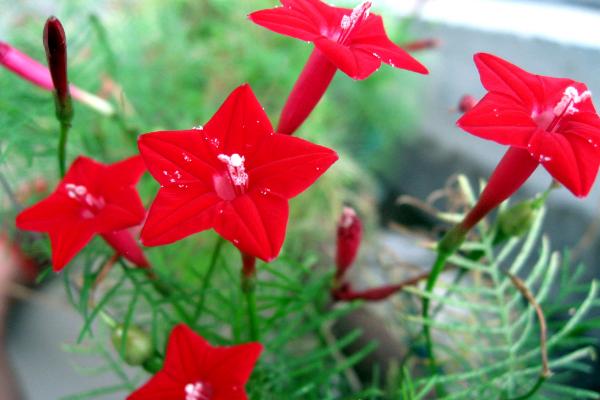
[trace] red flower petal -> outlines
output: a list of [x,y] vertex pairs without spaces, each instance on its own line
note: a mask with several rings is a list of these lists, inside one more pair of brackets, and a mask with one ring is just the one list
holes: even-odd
[[248,17],[255,23],[274,32],[299,39],[305,41],[312,41],[320,35],[318,27],[311,19],[301,13],[292,13],[283,7],[278,8],[263,10],[251,13]]
[[398,46],[391,41],[386,33],[382,18],[378,15],[370,15],[368,19],[363,23],[351,37],[350,46],[353,49],[359,49],[375,55],[383,62],[397,68],[405,69],[411,71],[423,74],[428,74],[428,69],[419,62],[403,49]]
[[[82,156],[78,156],[73,162],[69,168],[61,183],[72,183],[83,184],[89,189],[95,192],[102,186],[104,178],[106,177],[105,172],[106,166],[90,158]],[[63,185],[59,185],[56,191],[64,191]]]
[[199,380],[204,380],[207,378],[205,374],[213,367],[207,360],[208,353],[214,348],[207,341],[184,324],[178,324],[172,331],[169,338],[164,366],[162,371],[171,376],[176,377],[179,382],[186,383],[190,383]]
[[52,250],[52,264],[54,272],[62,270],[67,263],[91,240],[95,232],[89,221],[85,220],[78,220],[68,224],[64,223],[63,227],[54,229],[49,232]]
[[186,397],[184,392],[185,384],[176,380],[174,377],[163,371],[156,374],[144,385],[133,393],[128,396],[126,400],[182,400]]
[[217,205],[223,201],[215,194],[213,189],[201,183],[196,183],[182,189],[174,187],[161,188],[150,209],[148,217],[141,234],[142,242],[147,246],[154,246],[168,244],[198,232],[211,228],[214,224],[214,220],[217,213]]
[[507,95],[493,92],[488,94],[468,112],[463,115],[457,122],[458,126],[472,134],[488,140],[493,140],[501,144],[512,145],[522,148],[526,148],[530,140],[531,136],[538,128],[525,108],[518,103],[511,97]]
[[21,212],[16,218],[16,225],[19,229],[40,232],[46,232],[58,226],[70,224],[79,219],[80,215],[78,209],[73,207],[73,201],[65,196],[59,195],[55,193],[31,207]]
[[260,343],[248,343],[230,347],[221,347],[213,348],[211,352],[207,354],[206,360],[207,364],[211,366],[207,376],[210,381],[214,383],[215,387],[242,386],[247,382],[258,359],[262,351],[263,347]]
[[103,239],[116,251],[124,257],[139,267],[149,267],[149,263],[138,243],[132,234],[128,229],[124,229],[101,234]]
[[257,161],[258,167],[249,171],[251,180],[250,185],[251,190],[258,191],[267,191],[289,199],[299,194],[316,181],[338,158],[337,154],[328,148],[314,144],[302,139],[286,135],[276,134],[267,139],[254,156]]
[[241,399],[245,398],[244,387],[250,376],[263,347],[260,343],[248,343],[230,347],[218,347],[213,349],[208,355],[205,362],[212,367],[208,372],[208,380],[215,386],[215,397],[225,400]]
[[578,197],[587,196],[596,177],[600,160],[598,150],[585,139],[577,135],[567,135],[549,133],[540,130],[532,137],[530,151],[535,160],[540,161],[546,170],[557,180]]
[[253,161],[252,153],[257,150],[257,145],[266,137],[274,132],[273,128],[265,112],[248,84],[244,84],[233,91],[215,114],[204,127],[203,134],[211,141],[215,142],[218,153],[229,155],[237,153],[247,157],[246,169],[251,168]]
[[315,46],[325,54],[331,61],[337,67],[352,78],[360,80],[367,78],[381,66],[381,60],[369,51],[359,48],[354,48],[343,45],[324,37],[314,40]]
[[98,213],[94,219],[96,232],[103,233],[128,228],[139,224],[143,221],[145,214],[145,210],[136,190],[132,188],[128,188],[115,193],[111,193],[105,197],[107,203],[105,207]]
[[142,176],[146,171],[146,166],[141,156],[137,155],[107,166],[107,175],[111,176],[111,181],[109,182],[113,187],[124,186],[132,186],[137,184]]
[[529,73],[518,67],[494,55],[483,53],[479,53],[474,56],[474,60],[479,71],[482,84],[488,91],[502,93],[513,97],[518,100],[531,109],[538,99],[545,98],[537,76]]
[[215,230],[226,239],[230,241],[243,252],[262,259],[267,262],[272,260],[278,255],[284,240],[289,211],[287,200],[275,195],[254,193],[241,196],[230,202],[224,203],[223,213],[219,214],[215,224]]
[[190,184],[199,181],[205,182],[211,181],[212,177],[220,166],[213,149],[204,139],[203,132],[196,130],[185,130],[181,131],[164,131],[145,134],[138,139],[139,150],[150,173],[162,186],[167,187]]

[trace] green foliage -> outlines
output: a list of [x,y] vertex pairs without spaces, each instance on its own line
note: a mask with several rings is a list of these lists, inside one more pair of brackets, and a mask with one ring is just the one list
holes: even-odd
[[[190,240],[175,251],[155,252],[151,256],[161,279],[171,288],[167,296],[155,290],[155,283],[145,271],[132,268],[123,262],[116,265],[95,293],[94,284],[104,263],[91,262],[84,268],[67,268],[64,275],[67,292],[74,306],[84,318],[79,344],[68,347],[72,350],[92,353],[104,360],[104,364],[87,372],[113,373],[120,384],[107,388],[101,388],[80,398],[90,398],[119,390],[125,393],[141,383],[140,373],[113,368],[115,360],[125,354],[126,346],[116,343],[114,350],[105,350],[111,333],[102,328],[101,319],[122,321],[119,329],[124,331],[138,325],[147,332],[152,342],[152,347],[157,354],[163,354],[168,333],[175,324],[182,322],[187,324],[216,345],[228,345],[250,341],[244,296],[240,289],[240,260],[233,247],[226,243],[217,257],[213,272],[208,274],[211,244]],[[329,288],[333,274],[315,270],[316,256],[307,254],[300,262],[291,259],[284,254],[275,263],[258,265],[257,304],[259,330],[265,350],[247,388],[253,399],[340,399],[354,394],[346,374],[351,367],[365,357],[375,347],[374,343],[351,355],[343,356],[341,352],[361,336],[360,331],[349,332],[341,338],[332,337],[329,327],[335,320],[356,308],[359,303],[333,307],[329,303]],[[173,265],[189,264],[189,260],[196,260],[196,264],[187,269],[173,268]]]
[[[432,295],[417,287],[407,288],[405,296],[430,297],[435,312],[430,319],[424,320],[416,308],[401,313],[400,320],[414,332],[414,327],[425,323],[431,325],[439,368],[433,376],[429,373],[418,379],[410,378],[405,372],[397,378],[401,382],[396,392],[402,398],[423,399],[437,392],[436,399],[470,399],[491,398],[514,399],[569,399],[599,398],[598,393],[573,387],[573,374],[591,372],[589,362],[595,355],[596,340],[585,336],[587,329],[599,327],[597,321],[586,321],[585,317],[597,306],[598,285],[596,281],[585,283],[580,282],[583,265],[569,265],[568,254],[561,258],[559,253],[551,250],[548,238],[542,235],[541,230],[544,213],[542,209],[525,238],[512,238],[500,246],[494,246],[497,229],[495,225],[480,224],[477,235],[462,246],[463,253],[455,254],[448,261],[457,268],[452,274],[448,273]],[[510,275],[519,276],[541,307],[548,322],[547,349],[552,376],[547,380],[539,379],[542,372],[542,349],[540,335],[540,324],[533,306],[511,280]],[[421,342],[417,341],[404,365],[429,372],[424,363]],[[583,297],[583,302],[573,304],[573,298]],[[540,382],[540,390],[529,393]]]
[[[548,322],[548,349],[553,376],[531,398],[598,398],[597,393],[571,386],[572,375],[590,371],[586,363],[596,342],[584,334],[600,325],[600,320],[584,318],[598,304],[596,283],[581,283],[582,266],[570,265],[567,254],[561,257],[541,234],[542,212],[524,239],[515,238],[500,246],[495,245],[496,226],[480,228],[479,235],[463,245],[463,254],[450,259],[459,271],[431,296],[435,317],[424,322],[416,305],[426,293],[416,286],[402,293],[406,306],[396,317],[409,335],[410,355],[400,363],[392,380],[379,378],[358,388],[351,369],[378,345],[374,342],[352,354],[346,350],[362,336],[359,329],[335,338],[329,329],[332,323],[362,304],[331,305],[328,295],[333,272],[317,266],[330,264],[322,254],[323,243],[332,243],[334,222],[342,203],[350,198],[364,212],[372,211],[377,191],[369,173],[392,163],[394,146],[410,131],[419,96],[401,96],[416,88],[416,79],[384,69],[374,77],[358,84],[339,73],[325,98],[299,135],[339,151],[343,158],[316,186],[293,202],[290,229],[282,257],[272,264],[259,264],[256,299],[260,337],[266,348],[247,388],[252,399],[424,399],[445,389],[444,399],[517,398],[533,388],[541,371],[540,327],[534,309],[503,270],[520,276],[544,311]],[[235,86],[249,81],[271,117],[275,118],[310,52],[309,45],[270,33],[247,22],[244,15],[253,10],[274,5],[274,1],[237,2],[226,0],[182,1],[135,0],[109,9],[90,1],[60,2],[55,11],[65,24],[69,41],[70,81],[87,90],[107,96],[120,112],[115,118],[105,119],[77,103],[68,150],[70,160],[81,153],[108,162],[137,153],[135,138],[139,133],[162,129],[184,129],[206,121]],[[99,240],[93,241],[62,274],[68,299],[84,319],[77,343],[64,347],[79,359],[93,357],[99,364],[92,366],[75,365],[83,375],[112,374],[116,384],[68,397],[75,400],[127,395],[149,376],[139,368],[123,367],[128,332],[141,329],[148,334],[155,357],[163,356],[169,331],[177,323],[184,322],[218,346],[250,341],[246,303],[241,287],[239,255],[228,243],[221,249],[212,233],[203,233],[169,246],[146,250],[158,277],[119,261],[100,282],[110,257],[108,247]],[[6,72],[0,70],[0,168],[12,189],[42,173],[52,183],[56,180],[55,159],[58,131],[51,95]],[[23,11],[22,24],[13,26],[8,41],[39,60],[43,59],[40,32],[46,15]],[[432,375],[425,367],[420,329],[423,322],[432,326],[441,370]],[[143,198],[149,204],[156,191],[156,183],[146,176],[139,187]],[[402,26],[386,21],[395,42],[407,41]],[[47,240],[35,240],[28,248],[38,254],[49,254]],[[16,209],[8,205],[2,208],[3,220],[12,222]],[[122,331],[112,348],[108,348],[116,320]],[[572,298],[584,297],[582,304],[572,304]]]

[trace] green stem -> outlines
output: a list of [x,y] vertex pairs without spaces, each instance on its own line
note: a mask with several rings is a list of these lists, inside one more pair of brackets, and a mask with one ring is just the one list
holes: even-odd
[[[427,355],[430,359],[430,367],[433,373],[437,373],[437,364],[433,350],[433,343],[431,335],[431,328],[428,319],[429,318],[430,298],[425,296],[422,301],[423,334],[426,342],[426,351]],[[443,270],[447,260],[452,253],[449,253],[440,251],[432,268],[426,284],[426,293],[431,294],[440,275]]]
[[251,283],[252,284],[244,284],[242,285],[244,293],[246,298],[247,306],[247,310],[249,322],[250,338],[251,341],[259,341],[260,337],[258,325],[258,321],[256,309],[255,284]]
[[201,315],[204,308],[205,301],[206,297],[206,292],[210,282],[212,276],[224,242],[223,238],[219,236],[215,245],[208,268],[206,274],[203,279],[201,288],[200,297],[193,314],[193,320],[197,322]]
[[[422,300],[423,335],[426,343],[426,347],[427,355],[430,360],[430,370],[433,375],[437,374],[437,363],[433,349],[433,343],[431,335],[431,318],[429,314],[430,300],[430,296],[433,292],[437,281],[446,264],[447,259],[458,250],[466,238],[467,231],[460,223],[448,231],[445,235],[439,242],[437,246],[437,257],[429,275],[426,285],[426,295]],[[437,385],[438,396],[443,397],[444,391],[443,386]]]
[[116,321],[107,313],[103,310],[99,310],[99,315],[106,325],[113,329],[115,329],[117,326],[118,325]]
[[59,169],[61,178],[65,176],[66,170],[66,147],[68,135],[68,132],[70,128],[70,123],[61,120],[60,125],[60,134],[58,150],[58,157]]
[[518,397],[511,399],[512,400],[525,400],[529,399],[537,393],[537,392],[541,387],[547,378],[545,376],[541,375],[540,375],[534,386],[526,393]]

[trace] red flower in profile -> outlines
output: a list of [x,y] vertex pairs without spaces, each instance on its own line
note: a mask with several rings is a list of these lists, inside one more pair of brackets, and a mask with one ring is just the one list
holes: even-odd
[[250,343],[228,347],[214,347],[184,324],[180,324],[173,329],[169,339],[164,367],[143,386],[129,396],[127,400],[243,400],[247,399],[244,387],[262,350],[262,345],[258,343]]
[[145,211],[138,194],[134,186],[145,171],[144,163],[139,155],[111,165],[104,165],[82,155],[75,160],[64,177],[50,196],[33,206],[21,212],[16,219],[17,227],[24,230],[49,233],[51,241],[53,270],[59,271],[97,234],[101,235],[111,246],[123,256],[139,266],[144,267],[148,266],[147,260],[132,236],[126,229],[141,223],[145,215]]
[[316,48],[338,68],[353,79],[365,79],[378,69],[382,62],[394,67],[427,74],[427,69],[404,50],[392,42],[388,37],[381,17],[370,13],[371,1],[365,1],[354,9],[342,8],[331,6],[319,0],[282,0],[282,7],[254,12],[249,17],[254,23],[278,33],[305,41],[313,42]]
[[468,230],[492,209],[514,193],[527,179],[540,164],[559,182],[577,196],[582,197],[588,194],[596,177],[600,163],[600,120],[591,101],[591,94],[584,84],[568,79],[542,76],[529,73],[498,57],[489,54],[479,53],[474,58],[484,87],[488,90],[487,95],[457,121],[458,126],[470,133],[483,138],[492,140],[510,147],[492,175],[479,201],[462,223],[463,229]]
[[145,245],[154,246],[173,242],[195,233],[213,228],[224,238],[232,242],[244,253],[269,261],[277,256],[283,243],[288,217],[288,200],[305,190],[337,160],[336,152],[297,138],[274,133],[267,116],[248,85],[242,85],[233,92],[205,126],[190,130],[156,132],[142,135],[139,140],[139,149],[151,174],[161,185],[142,232],[142,240]]
[[315,49],[284,107],[277,132],[291,135],[308,116],[325,92],[338,68],[354,79],[365,79],[378,69],[383,62],[392,66],[424,74],[428,73],[427,69],[404,50],[388,39],[381,16],[370,14],[371,2],[367,1],[352,9],[333,7],[319,0],[281,0],[282,7],[254,12],[248,16],[254,23],[278,33],[314,43]]

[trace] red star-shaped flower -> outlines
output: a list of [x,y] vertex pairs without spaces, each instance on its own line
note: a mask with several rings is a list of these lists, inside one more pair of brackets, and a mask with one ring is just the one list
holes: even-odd
[[52,251],[52,263],[54,271],[60,271],[92,238],[95,234],[99,234],[122,255],[137,265],[146,267],[148,264],[141,250],[127,229],[141,223],[145,215],[145,211],[138,194],[134,187],[146,169],[140,156],[136,156],[111,165],[104,165],[82,155],[75,160],[64,177],[51,195],[37,204],[21,212],[16,219],[17,227],[24,230],[46,232],[50,235]]
[[591,101],[591,94],[584,84],[569,79],[548,77],[529,73],[498,57],[488,54],[481,53],[474,56],[483,85],[489,92],[476,106],[461,117],[457,123],[459,127],[477,136],[511,146],[493,174],[477,205],[467,218],[466,227],[469,228],[490,210],[515,192],[540,164],[559,182],[577,196],[587,196],[593,184],[600,164],[600,120]]
[[281,115],[277,132],[292,135],[310,114],[325,92],[338,69],[355,79],[365,79],[378,69],[382,62],[392,66],[424,74],[428,73],[427,69],[404,50],[395,44],[388,38],[381,17],[370,13],[371,2],[367,1],[352,9],[333,7],[319,0],[281,0],[282,7],[254,12],[248,16],[254,23],[278,33],[314,43],[315,48],[287,101]]
[[249,86],[243,84],[232,93],[213,117],[204,127],[190,130],[156,132],[142,135],[139,140],[139,149],[151,174],[161,185],[142,232],[142,243],[151,246],[167,244],[212,227],[222,236],[236,245],[242,252],[269,261],[277,256],[283,243],[288,217],[288,200],[306,189],[338,159],[336,153],[330,149],[293,137],[274,133],[268,118]]
[[354,9],[348,9],[331,6],[319,0],[281,0],[282,7],[254,12],[249,17],[254,23],[278,33],[313,43],[335,66],[354,79],[365,79],[378,69],[383,62],[394,67],[427,74],[427,69],[404,50],[396,45],[388,38],[381,17],[370,13],[371,1],[365,1]]
[[162,370],[155,375],[143,386],[129,396],[127,400],[243,400],[247,399],[244,387],[262,350],[262,345],[258,343],[251,343],[228,347],[213,347],[208,342],[185,325],[181,324],[174,328],[170,336],[164,366]]

